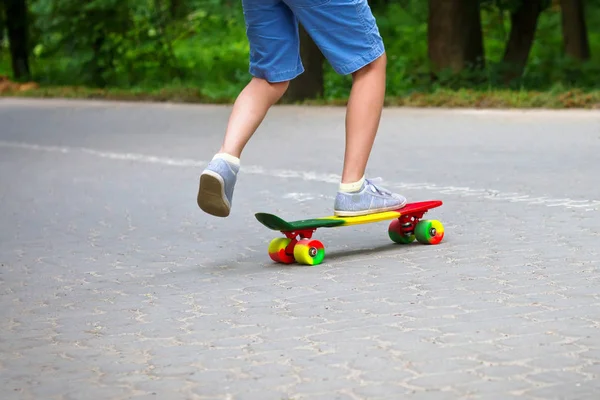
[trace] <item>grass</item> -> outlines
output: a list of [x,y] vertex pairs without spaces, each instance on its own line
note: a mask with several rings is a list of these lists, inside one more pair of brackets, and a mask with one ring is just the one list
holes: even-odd
[[[391,96],[387,98],[385,104],[389,107],[411,107],[480,108],[498,109],[511,108],[582,109],[600,109],[600,90],[584,91],[580,90],[522,91],[493,89],[489,90],[463,89],[457,90],[439,89],[429,93],[413,93],[402,96]],[[17,90],[8,90],[0,95],[5,97],[91,99],[127,101],[171,102],[180,103],[230,104],[236,99],[233,97],[217,97],[204,95],[200,89],[179,87],[156,89],[94,89],[83,87],[75,87],[63,86],[58,87],[46,86],[23,91]],[[346,97],[311,100],[297,104],[317,106],[321,105],[338,106],[345,106],[347,101]]]

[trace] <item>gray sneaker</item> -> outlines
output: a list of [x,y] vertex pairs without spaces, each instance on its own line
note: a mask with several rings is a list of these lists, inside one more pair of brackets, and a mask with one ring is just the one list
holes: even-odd
[[216,158],[211,161],[201,175],[197,200],[199,207],[204,211],[209,214],[220,217],[226,217],[230,214],[234,188],[239,170],[239,166],[230,163],[223,159]]
[[359,216],[399,209],[405,206],[407,202],[407,198],[375,185],[373,180],[366,179],[359,191],[350,193],[338,192],[334,204],[334,215],[339,216]]

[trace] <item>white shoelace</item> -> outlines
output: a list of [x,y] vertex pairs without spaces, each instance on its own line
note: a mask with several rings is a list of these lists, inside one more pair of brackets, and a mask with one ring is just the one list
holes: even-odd
[[378,193],[383,195],[392,196],[392,192],[384,188],[378,186],[373,183],[376,182],[381,182],[384,180],[380,177],[376,177],[378,178],[366,179],[365,178],[366,183],[371,189],[373,192]]

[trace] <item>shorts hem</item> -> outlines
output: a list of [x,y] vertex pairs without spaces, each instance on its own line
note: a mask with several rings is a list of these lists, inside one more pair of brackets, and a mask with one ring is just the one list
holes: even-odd
[[304,72],[304,67],[300,66],[293,70],[284,71],[278,72],[268,72],[254,67],[250,67],[249,71],[252,76],[263,79],[271,83],[276,83],[281,82],[290,81],[300,75]]
[[353,73],[357,71],[381,57],[385,52],[385,48],[383,44],[380,44],[376,49],[372,50],[365,55],[355,59],[349,63],[341,66],[334,66],[334,70],[338,73],[342,75],[348,75]]

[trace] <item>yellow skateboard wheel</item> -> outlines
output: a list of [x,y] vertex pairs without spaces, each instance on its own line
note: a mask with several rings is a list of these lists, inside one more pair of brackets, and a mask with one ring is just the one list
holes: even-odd
[[297,262],[301,264],[310,265],[316,265],[320,264],[323,260],[325,256],[325,252],[324,245],[320,241],[312,239],[300,239],[294,247],[294,257]]

